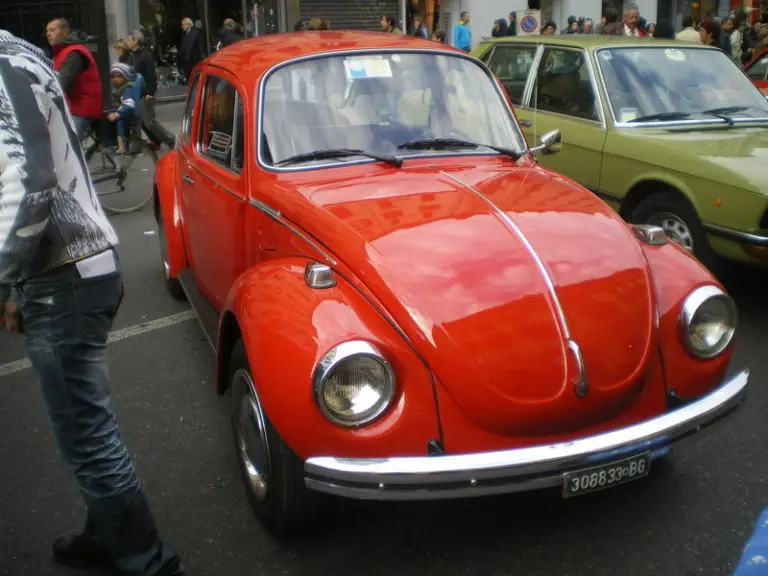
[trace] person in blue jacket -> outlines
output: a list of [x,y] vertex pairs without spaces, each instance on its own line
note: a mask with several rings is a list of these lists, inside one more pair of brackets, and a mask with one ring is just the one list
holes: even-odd
[[111,93],[111,105],[107,113],[107,120],[115,124],[117,136],[117,153],[122,154],[127,152],[129,147],[128,132],[132,126],[137,125],[139,117],[138,104],[140,100],[142,79],[141,75],[133,73],[132,69],[128,64],[117,62],[110,68],[110,75],[112,88]]
[[455,47],[465,51],[466,52],[470,52],[472,45],[472,34],[469,26],[470,18],[470,13],[467,11],[462,11],[460,17],[460,21],[454,26],[453,37],[454,42],[453,43]]

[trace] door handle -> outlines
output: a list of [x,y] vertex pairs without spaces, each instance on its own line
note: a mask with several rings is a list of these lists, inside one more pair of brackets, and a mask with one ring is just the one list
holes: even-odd
[[195,180],[185,174],[185,175],[182,176],[182,180],[187,183],[190,184],[195,184]]
[[526,120],[522,119],[524,120],[519,120],[520,125],[524,127],[532,127],[534,123],[534,122],[530,120]]

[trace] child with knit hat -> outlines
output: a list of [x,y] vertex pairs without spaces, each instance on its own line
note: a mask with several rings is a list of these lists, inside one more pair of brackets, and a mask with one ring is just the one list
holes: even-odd
[[107,115],[108,120],[115,123],[117,135],[117,152],[123,155],[128,149],[128,130],[138,121],[138,113],[137,104],[140,99],[140,89],[138,80],[140,76],[133,73],[132,69],[128,64],[117,62],[110,68],[110,75],[112,88],[111,93],[111,105]]

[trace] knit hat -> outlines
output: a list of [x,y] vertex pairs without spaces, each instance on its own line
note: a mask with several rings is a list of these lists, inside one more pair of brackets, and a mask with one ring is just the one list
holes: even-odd
[[118,74],[122,76],[127,80],[130,80],[132,73],[132,68],[127,64],[118,62],[114,63],[110,69],[110,75]]

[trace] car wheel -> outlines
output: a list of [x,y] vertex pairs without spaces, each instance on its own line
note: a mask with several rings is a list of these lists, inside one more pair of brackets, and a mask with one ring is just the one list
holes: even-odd
[[243,342],[239,340],[234,347],[231,357],[229,374],[230,392],[230,414],[237,459],[249,501],[256,517],[271,532],[282,537],[300,533],[310,527],[316,515],[321,496],[307,489],[304,482],[304,464],[290,449],[272,426],[264,412],[253,381]]
[[658,226],[664,230],[668,238],[681,246],[714,272],[719,268],[719,259],[710,246],[704,229],[694,209],[684,200],[668,192],[652,194],[642,201],[634,210],[630,219],[633,224],[646,224]]
[[166,288],[168,292],[174,299],[181,300],[185,300],[186,296],[179,280],[175,278],[170,278],[169,270],[170,270],[167,257],[167,245],[162,216],[161,214],[158,221],[158,231],[161,259],[162,262]]

